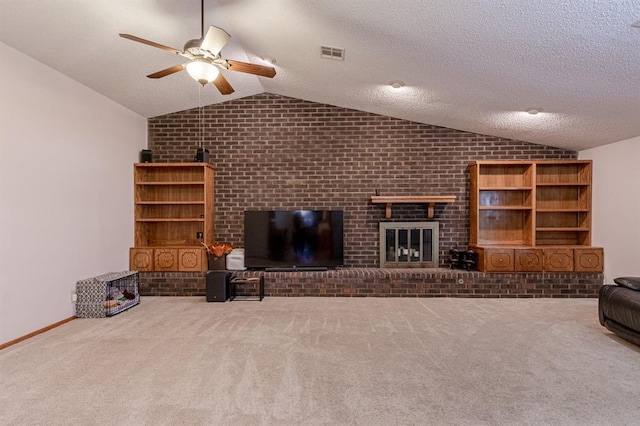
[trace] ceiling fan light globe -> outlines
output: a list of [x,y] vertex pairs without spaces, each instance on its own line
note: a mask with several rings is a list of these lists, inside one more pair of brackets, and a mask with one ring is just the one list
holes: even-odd
[[216,79],[219,75],[219,71],[218,67],[207,61],[202,59],[196,59],[186,65],[187,72],[192,78],[198,82],[203,85],[210,83]]

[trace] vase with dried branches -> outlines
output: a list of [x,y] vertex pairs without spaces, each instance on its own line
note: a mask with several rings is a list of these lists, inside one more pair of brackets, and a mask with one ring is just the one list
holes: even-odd
[[226,270],[226,257],[233,249],[233,245],[228,243],[214,243],[208,245],[202,242],[201,244],[207,249],[208,267],[209,270]]

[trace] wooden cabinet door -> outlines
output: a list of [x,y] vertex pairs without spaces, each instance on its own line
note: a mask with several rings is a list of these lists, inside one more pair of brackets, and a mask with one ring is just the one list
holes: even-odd
[[544,270],[551,272],[572,272],[574,269],[574,258],[573,249],[569,248],[544,248]]
[[478,249],[479,260],[479,264],[483,272],[513,272],[515,267],[514,258],[514,250],[506,248],[489,248],[485,247],[479,250]]
[[574,248],[574,270],[577,272],[603,272],[603,248],[585,247],[587,248]]
[[147,248],[130,248],[130,264],[129,269],[133,271],[153,271],[153,249]]
[[543,252],[541,249],[530,248],[526,249],[514,249],[515,257],[515,270],[519,272],[539,272],[543,271]]
[[203,260],[205,250],[197,248],[184,248],[178,250],[178,271],[184,272],[195,271],[202,271],[207,269],[203,267],[205,263]]
[[154,249],[154,271],[178,271],[178,249]]

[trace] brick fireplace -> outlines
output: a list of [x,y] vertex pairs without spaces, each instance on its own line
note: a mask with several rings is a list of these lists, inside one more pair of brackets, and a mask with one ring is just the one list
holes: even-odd
[[434,221],[424,222],[419,221],[403,222],[386,222],[380,222],[380,268],[437,268],[439,264],[439,223]]
[[[418,123],[270,94],[262,94],[204,107],[204,143],[210,151],[210,161],[216,167],[215,188],[215,234],[218,241],[241,246],[243,242],[243,210],[343,209],[345,213],[345,265],[351,267],[377,267],[379,263],[379,222],[384,219],[385,210],[369,201],[378,189],[382,195],[453,195],[457,199],[454,203],[436,205],[433,219],[440,224],[440,266],[444,266],[449,248],[466,246],[469,236],[468,162],[481,159],[529,159],[576,158],[576,152]],[[200,139],[198,108],[149,119],[149,146],[155,162],[192,161]],[[393,221],[416,221],[427,220],[424,205],[400,204],[393,206]]]
[[[217,241],[243,246],[243,210],[344,209],[345,267],[371,271],[379,267],[380,257],[379,223],[384,220],[384,209],[369,202],[377,190],[383,195],[454,195],[456,202],[436,205],[433,220],[439,223],[439,240],[438,267],[445,268],[449,249],[466,246],[469,236],[468,163],[474,160],[539,159],[574,159],[578,153],[556,148],[417,123],[369,113],[269,94],[262,94],[204,107],[204,144],[210,151],[210,162],[215,165],[215,233]],[[149,149],[153,150],[154,162],[192,161],[199,143],[201,130],[197,108],[149,119]],[[184,275],[154,277],[165,288],[184,278],[187,291],[168,289],[167,293],[198,294],[204,286],[203,277]],[[393,221],[426,221],[424,205],[401,204],[393,207]],[[567,282],[586,278],[578,274],[559,277]],[[279,295],[282,290],[278,290],[267,279],[267,288]],[[504,273],[488,280],[499,282]]]

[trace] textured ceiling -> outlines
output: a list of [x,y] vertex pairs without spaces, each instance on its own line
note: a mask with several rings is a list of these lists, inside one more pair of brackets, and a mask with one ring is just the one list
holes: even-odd
[[[640,29],[631,25],[640,20],[640,3],[636,0],[438,0],[269,0],[205,0],[205,24],[222,27],[233,36],[222,52],[225,58],[264,64],[259,57],[276,57],[277,76],[271,80],[229,71],[224,73],[236,92],[222,97],[211,84],[203,89],[184,72],[153,81],[145,75],[184,62],[181,57],[118,37],[118,33],[128,33],[178,49],[200,34],[200,0],[47,0],[0,0],[0,41],[44,63],[145,117],[149,117],[266,92],[381,114],[434,125],[577,150],[598,146],[640,135]],[[345,61],[321,59],[320,45],[345,48]],[[391,80],[402,80],[407,86],[394,92],[387,86]],[[543,109],[536,117],[522,112],[530,108]]]

